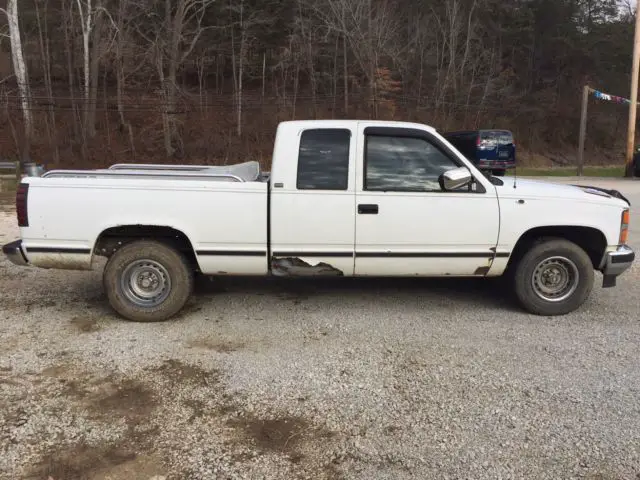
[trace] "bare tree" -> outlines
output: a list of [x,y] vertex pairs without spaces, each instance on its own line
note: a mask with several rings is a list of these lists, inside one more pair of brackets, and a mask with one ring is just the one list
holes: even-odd
[[146,4],[146,9],[153,11],[138,26],[137,31],[149,44],[153,62],[162,88],[162,116],[165,152],[168,158],[177,155],[183,155],[182,140],[178,131],[178,123],[176,118],[178,90],[177,75],[180,68],[192,53],[202,35],[207,29],[204,24],[204,19],[208,9],[216,0],[164,0],[161,6],[161,0],[156,0],[150,8]]
[[23,114],[24,126],[24,139],[22,151],[22,162],[30,160],[30,150],[34,129],[31,101],[29,78],[24,58],[19,21],[18,0],[8,0],[7,9],[0,9],[7,17],[14,73],[18,86],[20,103]]
[[[47,107],[48,113],[47,130],[50,146],[53,151],[53,159],[56,166],[59,164],[59,152],[56,129],[56,120],[51,72],[51,61],[50,42],[48,24],[48,10],[49,0],[35,0],[36,17],[38,30],[38,36],[44,79],[45,87],[47,95]],[[43,11],[41,14],[40,7],[42,2]]]
[[86,148],[86,140],[95,136],[95,128],[97,101],[97,95],[100,61],[105,49],[101,44],[105,22],[105,16],[115,26],[109,13],[102,4],[102,0],[75,0],[81,25],[83,44],[83,99],[84,103],[83,114],[83,132],[85,137],[83,144]]
[[307,0],[319,19],[329,28],[342,34],[348,43],[359,67],[368,84],[370,104],[372,108],[372,116],[378,116],[376,87],[379,79],[379,70],[385,61],[391,58],[392,45],[397,41],[397,35],[399,27],[399,20],[394,11],[394,5],[388,0],[379,0],[375,2],[375,9],[373,0]]

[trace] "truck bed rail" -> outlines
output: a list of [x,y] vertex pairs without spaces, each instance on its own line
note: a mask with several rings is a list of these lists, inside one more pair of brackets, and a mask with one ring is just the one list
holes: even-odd
[[182,171],[178,172],[174,171],[165,171],[161,170],[155,171],[125,170],[111,170],[105,169],[103,170],[52,170],[43,174],[42,177],[47,178],[124,178],[147,179],[195,180],[216,181],[222,181],[245,182],[245,180],[238,176],[233,174],[223,173],[203,173],[200,171]]
[[107,170],[149,170],[156,171],[160,170],[169,171],[201,171],[212,167],[205,165],[178,165],[156,164],[133,164],[122,163],[111,165]]

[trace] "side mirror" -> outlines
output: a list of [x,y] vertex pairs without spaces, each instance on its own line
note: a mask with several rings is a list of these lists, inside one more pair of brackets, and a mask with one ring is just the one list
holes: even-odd
[[460,167],[446,171],[440,175],[439,180],[440,188],[445,191],[458,189],[470,183],[472,179],[472,175],[468,168],[464,167]]

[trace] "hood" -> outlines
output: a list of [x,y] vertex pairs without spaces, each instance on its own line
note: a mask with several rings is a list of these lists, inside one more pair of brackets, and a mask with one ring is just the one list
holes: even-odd
[[[499,179],[504,185],[496,185],[496,189],[499,196],[503,198],[521,197],[566,200],[574,200],[628,208],[630,204],[629,200],[622,195],[619,191],[592,186],[580,185],[568,185],[536,180],[507,177],[503,177]],[[514,182],[516,187],[514,190]]]

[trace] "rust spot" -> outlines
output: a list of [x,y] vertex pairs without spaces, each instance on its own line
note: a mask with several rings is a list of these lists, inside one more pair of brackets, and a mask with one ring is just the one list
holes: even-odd
[[474,275],[486,275],[489,271],[490,267],[486,266],[480,266],[482,267],[478,267],[474,273]]
[[325,262],[321,262],[315,265],[310,264],[297,257],[289,257],[287,258],[279,258],[272,261],[273,274],[277,276],[342,276],[344,275],[342,271]]

